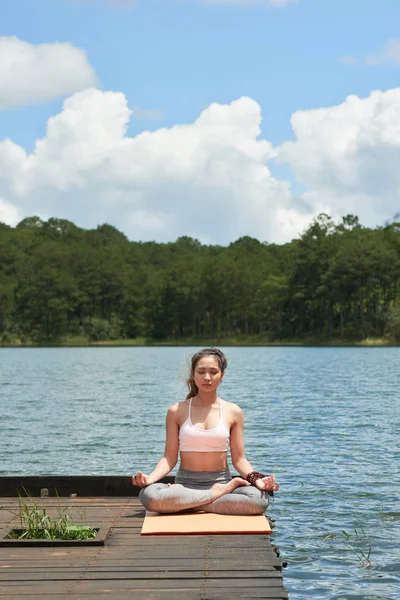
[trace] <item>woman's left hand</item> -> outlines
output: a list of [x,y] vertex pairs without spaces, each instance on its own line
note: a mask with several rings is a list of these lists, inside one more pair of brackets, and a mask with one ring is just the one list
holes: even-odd
[[255,484],[260,490],[265,491],[277,491],[279,488],[280,483],[275,481],[275,477],[273,474],[256,480]]

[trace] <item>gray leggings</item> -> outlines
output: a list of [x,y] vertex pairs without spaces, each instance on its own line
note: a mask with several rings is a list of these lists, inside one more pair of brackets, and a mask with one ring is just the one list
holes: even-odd
[[147,510],[162,513],[175,513],[188,510],[200,510],[211,513],[235,515],[256,515],[263,514],[269,505],[269,494],[260,490],[254,486],[245,486],[236,488],[233,492],[225,495],[213,501],[210,487],[216,483],[226,483],[232,479],[229,470],[206,472],[195,472],[179,470],[174,481],[178,485],[171,486],[161,483],[154,483],[142,489],[139,494],[140,500]]

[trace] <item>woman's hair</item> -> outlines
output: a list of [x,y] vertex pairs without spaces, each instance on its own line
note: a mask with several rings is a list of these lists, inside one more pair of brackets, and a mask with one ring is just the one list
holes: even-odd
[[189,389],[189,392],[186,399],[189,399],[196,396],[198,392],[198,388],[194,380],[194,372],[196,368],[198,362],[202,357],[207,356],[215,356],[218,361],[222,374],[226,370],[228,363],[227,359],[225,355],[222,351],[217,348],[211,347],[213,348],[206,348],[199,351],[194,354],[191,359],[191,364],[190,375],[186,382]]

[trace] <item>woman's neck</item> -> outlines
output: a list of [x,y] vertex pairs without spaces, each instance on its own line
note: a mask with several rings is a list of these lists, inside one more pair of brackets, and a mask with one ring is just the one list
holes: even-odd
[[217,392],[216,390],[212,392],[201,392],[200,390],[194,398],[195,402],[197,401],[199,405],[210,406],[216,402],[218,398]]

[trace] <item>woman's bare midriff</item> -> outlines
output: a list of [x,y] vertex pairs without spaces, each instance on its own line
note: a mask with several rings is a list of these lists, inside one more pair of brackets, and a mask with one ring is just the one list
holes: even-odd
[[195,471],[199,472],[223,470],[228,468],[227,457],[227,452],[180,452],[180,467],[182,470]]

